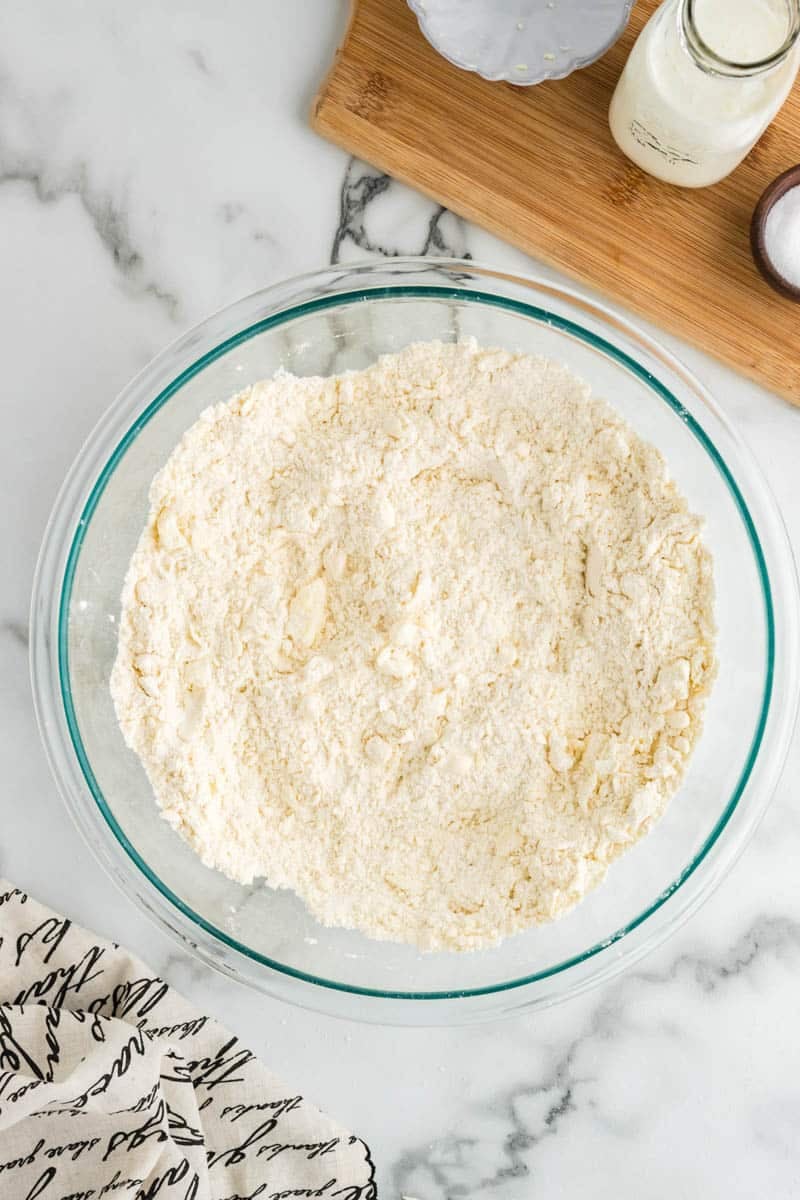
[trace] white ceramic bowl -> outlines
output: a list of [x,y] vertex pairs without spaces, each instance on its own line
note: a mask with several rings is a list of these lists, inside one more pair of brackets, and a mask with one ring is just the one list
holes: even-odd
[[503,81],[528,86],[550,79],[559,79],[597,60],[618,40],[625,28],[633,5],[633,0],[407,0],[425,37],[443,57],[458,67],[475,72],[490,81]]

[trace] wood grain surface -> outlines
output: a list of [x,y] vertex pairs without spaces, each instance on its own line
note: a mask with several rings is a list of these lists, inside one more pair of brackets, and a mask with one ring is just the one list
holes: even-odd
[[759,195],[775,175],[800,160],[800,83],[765,136],[732,176],[711,188],[695,190],[673,188],[645,174],[616,150],[605,118],[612,91],[634,37],[656,5],[654,0],[638,0],[627,34],[602,61],[563,80],[526,88],[486,81],[450,65],[428,46],[404,0],[356,0],[345,39],[313,105],[312,125],[327,138],[517,246],[594,287],[800,405],[800,306],[773,293],[754,267],[749,248],[749,222]]

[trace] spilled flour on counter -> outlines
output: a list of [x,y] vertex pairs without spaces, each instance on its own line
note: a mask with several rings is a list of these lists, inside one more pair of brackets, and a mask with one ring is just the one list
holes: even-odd
[[669,478],[662,457],[563,365],[467,343],[419,343],[360,372],[323,379],[280,375],[210,409],[191,427],[151,486],[151,512],[126,576],[112,693],[125,739],[141,758],[165,816],[207,864],[246,884],[257,877],[298,892],[318,920],[429,948],[470,950],[567,911],[603,878],[610,863],[652,827],[676,789],[700,731],[703,703],[714,673],[711,562],[696,518]]

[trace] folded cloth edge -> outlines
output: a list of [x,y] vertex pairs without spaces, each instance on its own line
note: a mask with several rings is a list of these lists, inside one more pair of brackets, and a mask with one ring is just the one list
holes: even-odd
[[189,1002],[129,952],[57,914],[9,882],[0,879],[0,1195],[29,1200],[99,1200],[121,1196],[141,1200],[281,1200],[291,1197],[328,1197],[334,1200],[376,1200],[375,1165],[366,1142],[348,1133],[281,1082],[223,1026],[196,1011]]

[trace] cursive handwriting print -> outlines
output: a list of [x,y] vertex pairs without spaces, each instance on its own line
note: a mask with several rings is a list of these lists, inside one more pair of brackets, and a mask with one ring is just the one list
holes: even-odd
[[368,1148],[283,1085],[235,1037],[212,1020],[193,1011],[185,1000],[128,953],[53,913],[9,883],[0,880],[0,1197],[16,1200],[281,1200],[291,1197],[320,1197],[324,1200],[377,1200],[374,1169]]

